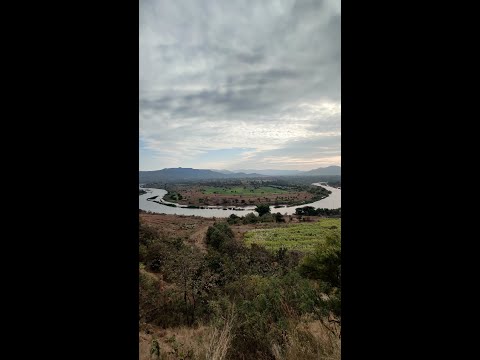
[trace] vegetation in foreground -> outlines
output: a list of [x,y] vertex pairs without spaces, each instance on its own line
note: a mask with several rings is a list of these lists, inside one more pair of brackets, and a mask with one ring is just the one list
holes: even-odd
[[141,222],[139,235],[140,287],[139,317],[141,333],[140,357],[162,359],[284,359],[340,359],[340,347],[340,236],[329,236],[309,254],[283,248],[271,251],[255,244],[247,246],[241,241],[236,240],[231,226],[225,221],[214,221],[209,219],[205,237],[205,247],[201,248],[186,241],[185,237],[177,237],[175,232],[164,232],[166,226],[155,228]]
[[313,223],[305,223],[293,224],[286,227],[281,227],[269,229],[255,229],[250,231],[245,234],[245,243],[248,245],[254,244],[262,246],[269,250],[277,251],[283,248],[291,250],[306,252],[310,253],[314,251],[319,244],[323,243],[330,238],[340,238],[340,232],[341,220],[334,218],[325,218]]

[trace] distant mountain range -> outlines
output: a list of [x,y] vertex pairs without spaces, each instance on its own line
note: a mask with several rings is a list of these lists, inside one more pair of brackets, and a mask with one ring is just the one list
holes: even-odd
[[[255,173],[263,175],[272,176],[293,176],[297,175],[301,176],[310,175],[341,175],[341,166],[327,166],[329,167],[314,169],[309,171],[291,170],[286,170],[264,169],[260,170],[254,169],[248,169],[234,170],[234,172],[251,173]],[[220,172],[227,174],[228,173],[233,173],[232,171],[226,170],[214,170]]]
[[164,182],[188,180],[226,179],[233,178],[242,178],[263,177],[265,176],[257,173],[246,174],[239,172],[223,173],[216,171],[200,169],[186,168],[166,168],[166,169],[151,171],[139,171],[139,183],[158,182]]
[[314,169],[309,171],[289,170],[278,170],[270,169],[260,170],[248,169],[232,171],[228,170],[213,170],[186,168],[168,168],[160,170],[150,171],[139,171],[139,183],[165,182],[195,180],[221,179],[238,178],[254,178],[272,176],[286,176],[341,175],[341,166],[327,166],[329,167]]
[[303,175],[341,175],[341,167],[339,166],[330,166],[323,168],[319,168],[304,172]]
[[[261,170],[247,169],[242,169],[240,170],[235,170],[239,172],[250,173],[255,172],[259,174],[270,176],[295,175],[297,175],[302,173],[302,171],[296,170],[283,170],[265,169]],[[219,170],[222,171],[224,170]]]

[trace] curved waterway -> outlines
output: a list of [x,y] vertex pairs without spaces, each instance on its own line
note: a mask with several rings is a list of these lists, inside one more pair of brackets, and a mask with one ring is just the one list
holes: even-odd
[[[229,217],[232,213],[240,217],[252,212],[258,215],[254,210],[255,206],[244,207],[243,210],[235,210],[219,208],[213,206],[209,208],[200,209],[194,208],[187,208],[182,205],[174,207],[161,204],[154,201],[157,201],[169,204],[170,203],[161,199],[168,193],[165,189],[143,188],[147,193],[139,196],[139,209],[156,213],[193,216],[210,217]],[[275,208],[274,206],[270,206],[271,212],[290,215],[295,213],[295,209],[306,206],[312,206],[316,208],[325,208],[334,209],[341,208],[341,190],[339,189],[324,185],[320,185],[320,183],[314,183],[314,185],[323,187],[332,192],[328,197],[318,201],[306,204],[295,206]]]

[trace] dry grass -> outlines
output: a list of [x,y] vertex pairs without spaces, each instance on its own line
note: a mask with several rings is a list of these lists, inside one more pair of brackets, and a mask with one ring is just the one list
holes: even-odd
[[305,318],[295,329],[287,334],[287,345],[283,351],[278,344],[272,344],[271,352],[276,360],[330,360],[340,360],[341,352],[341,341],[338,335],[339,328],[334,330],[328,325],[324,325],[321,321],[317,320],[312,321]]
[[[183,327],[166,329],[160,329],[149,325],[140,332],[139,360],[225,360],[229,351],[232,338],[232,331],[235,319],[233,310],[220,327],[214,327],[200,326],[196,328]],[[282,347],[274,342],[271,346],[271,353],[276,360],[340,360],[341,348],[341,341],[338,335],[339,326],[335,329],[331,324],[307,318],[303,318],[301,322],[286,334],[286,346]],[[154,339],[158,341],[160,348],[160,358],[150,354]],[[229,354],[228,358],[239,358],[240,354]]]
[[[230,346],[235,315],[233,309],[220,327],[214,327],[200,326],[196,328],[183,327],[166,329],[160,329],[150,325],[146,325],[139,334],[139,360],[174,360],[185,359],[192,360],[225,360]],[[160,357],[158,358],[150,353],[155,339],[160,346]]]
[[159,329],[149,325],[148,334],[142,330],[139,335],[139,360],[151,360],[156,358],[150,353],[154,338],[157,340],[160,346],[160,360],[177,360],[182,358],[189,359],[203,359],[208,349],[208,343],[210,338],[211,328],[204,326],[200,326],[196,328],[181,327],[165,329]]
[[206,356],[206,360],[225,360],[231,341],[232,334],[232,330],[235,319],[235,312],[232,306],[229,316],[224,320],[224,325],[220,328],[215,328],[212,335],[210,342],[208,351]]
[[170,239],[179,238],[183,239],[186,244],[197,246],[204,254],[206,251],[205,237],[208,227],[214,224],[215,220],[212,218],[206,218],[191,216],[184,216],[161,214],[154,214],[140,213],[139,218],[143,223],[152,227],[165,236]]

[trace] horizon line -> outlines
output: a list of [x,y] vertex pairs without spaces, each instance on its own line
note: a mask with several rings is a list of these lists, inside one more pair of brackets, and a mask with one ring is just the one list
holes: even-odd
[[293,171],[306,172],[314,170],[323,169],[331,167],[341,167],[341,165],[328,165],[330,166],[313,168],[309,170],[287,169],[271,169],[273,168],[267,169],[240,169],[236,170],[222,169],[202,168],[182,167],[166,167],[161,169],[153,170],[143,170],[139,169],[139,171],[160,171],[168,169],[184,169],[203,170],[218,171],[222,170],[225,171],[238,172],[242,170],[263,171],[269,170],[272,171]]

